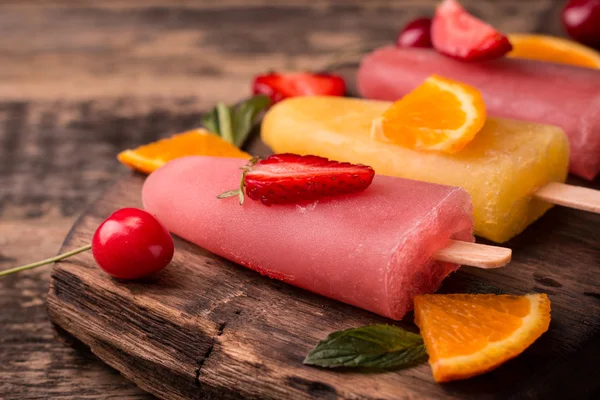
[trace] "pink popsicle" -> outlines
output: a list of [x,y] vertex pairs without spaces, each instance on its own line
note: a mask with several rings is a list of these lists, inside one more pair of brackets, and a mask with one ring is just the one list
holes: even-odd
[[436,74],[470,84],[481,91],[490,115],[530,121],[539,123],[559,126],[565,131],[569,139],[571,149],[570,160],[570,172],[591,180],[600,172],[600,71],[566,65],[508,58],[480,63],[463,63],[441,55],[430,49],[400,48],[389,46],[375,51],[364,58],[359,69],[357,81],[360,94],[367,98],[392,101],[399,99],[423,82],[429,75]]
[[362,193],[330,198],[306,205],[276,205],[268,207],[247,198],[242,207],[235,198],[218,200],[216,196],[239,185],[240,168],[246,160],[209,157],[186,157],[169,163],[149,176],[145,183],[142,196],[144,207],[159,218],[171,232],[212,252],[268,276],[331,298],[395,319],[401,319],[412,307],[412,299],[415,295],[435,291],[447,275],[457,269],[459,265],[431,260],[432,255],[449,244],[450,239],[473,241],[470,198],[464,189],[377,175],[371,186]]

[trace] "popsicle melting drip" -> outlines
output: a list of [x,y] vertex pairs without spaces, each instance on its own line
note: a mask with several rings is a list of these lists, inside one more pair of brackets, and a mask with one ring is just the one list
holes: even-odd
[[430,49],[400,48],[389,46],[375,51],[364,58],[358,72],[357,81],[359,92],[363,97],[380,100],[395,101],[419,86],[429,75],[436,74],[472,85],[480,91],[484,99],[489,115],[558,126],[564,130],[570,142],[570,172],[590,180],[594,179],[600,170],[600,70],[529,60],[510,58],[478,63],[464,63],[443,56]]
[[361,193],[328,198],[300,207],[291,204],[268,207],[252,200],[241,205],[234,199],[220,200],[215,196],[236,185],[239,179],[239,169],[246,161],[238,159],[203,157],[188,157],[171,162],[148,177],[143,189],[143,203],[145,208],[160,219],[171,232],[209,251],[266,275],[322,295],[395,319],[401,319],[412,307],[412,298],[417,294],[434,292],[449,274],[459,268],[457,264],[434,260],[434,255],[455,240],[472,242],[472,204],[464,189],[377,175],[368,189]]

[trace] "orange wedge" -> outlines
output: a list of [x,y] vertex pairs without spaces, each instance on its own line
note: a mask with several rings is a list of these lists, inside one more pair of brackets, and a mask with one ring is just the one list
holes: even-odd
[[138,171],[149,174],[163,165],[167,162],[177,158],[194,155],[202,155],[251,159],[250,155],[242,151],[233,145],[225,141],[218,136],[203,129],[199,129],[180,134],[132,149],[126,150],[118,154],[117,158],[123,164]]
[[530,34],[509,34],[509,40],[513,46],[513,50],[507,55],[510,57],[523,58],[550,62],[568,64],[582,67],[595,68],[600,68],[600,53],[590,48],[571,40],[551,36]]
[[478,294],[453,294],[449,295],[424,295],[416,296],[414,301],[415,321],[420,329],[429,358],[434,378],[438,382],[443,382],[467,378],[490,371],[510,359],[514,358],[528,347],[548,329],[550,321],[550,302],[546,294],[532,294],[524,296]]
[[486,119],[486,108],[480,93],[471,86],[435,75],[426,78],[425,82],[389,107],[380,118],[374,120],[371,133],[372,138],[417,150],[426,151],[439,151],[451,153],[457,152],[469,143],[482,128]]

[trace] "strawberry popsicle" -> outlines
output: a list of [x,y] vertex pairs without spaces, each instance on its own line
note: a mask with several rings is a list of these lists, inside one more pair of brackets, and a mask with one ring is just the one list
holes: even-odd
[[509,58],[479,63],[463,63],[441,55],[430,49],[400,48],[389,46],[375,51],[364,58],[359,69],[357,81],[360,94],[367,98],[394,101],[402,97],[419,85],[430,75],[437,74],[472,85],[480,91],[485,101],[489,115],[524,120],[561,127],[567,135],[570,143],[570,172],[590,180],[594,179],[600,170],[600,70],[529,60]]
[[384,176],[375,176],[371,185],[364,192],[323,199],[304,205],[280,205],[266,206],[255,201],[245,201],[241,206],[236,198],[216,199],[216,195],[239,186],[240,169],[247,161],[238,159],[211,157],[186,157],[169,163],[149,176],[145,183],[142,195],[144,207],[158,218],[173,233],[209,251],[268,276],[331,298],[395,319],[401,319],[412,307],[414,295],[434,292],[446,276],[457,269],[460,265],[432,260],[432,256],[447,246],[451,239],[473,242],[470,196],[463,189]]

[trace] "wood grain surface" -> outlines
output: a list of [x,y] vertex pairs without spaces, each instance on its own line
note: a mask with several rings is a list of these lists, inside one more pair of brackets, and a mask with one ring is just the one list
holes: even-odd
[[[176,237],[176,254],[170,266],[156,276],[140,282],[122,282],[109,277],[97,268],[91,254],[83,254],[55,265],[47,301],[50,319],[90,347],[95,354],[142,388],[164,399],[247,398],[274,399],[342,399],[453,398],[458,399],[557,398],[590,399],[600,395],[600,367],[596,361],[600,354],[600,301],[598,268],[600,264],[600,215],[557,207],[507,245],[514,250],[513,261],[505,268],[486,270],[464,267],[445,281],[440,293],[547,293],[552,303],[551,329],[521,355],[492,373],[465,381],[441,385],[434,382],[427,364],[399,372],[369,373],[328,371],[302,365],[302,360],[313,346],[333,331],[370,324],[394,322],[367,312],[293,287],[227,261]],[[117,208],[129,206],[141,207],[140,195],[144,176],[133,173],[123,177],[84,212],[68,236],[62,250],[69,251],[89,243],[96,227]],[[407,329],[416,330],[410,313],[399,325]]]
[[[270,69],[315,68],[329,62],[331,52],[359,43],[377,45],[391,41],[402,24],[415,16],[431,13],[436,2],[412,0],[368,1],[235,1],[231,0],[191,2],[187,1],[38,1],[20,2],[4,0],[0,2],[0,196],[0,268],[7,268],[56,254],[68,229],[85,207],[126,170],[113,159],[119,150],[198,125],[199,112],[220,100],[232,102],[247,95],[252,74]],[[45,302],[50,270],[40,269],[0,280],[0,399],[56,398],[146,398],[150,397],[85,351],[67,347],[57,340],[46,315]],[[562,1],[463,0],[470,10],[504,30],[562,34],[558,16]]]

